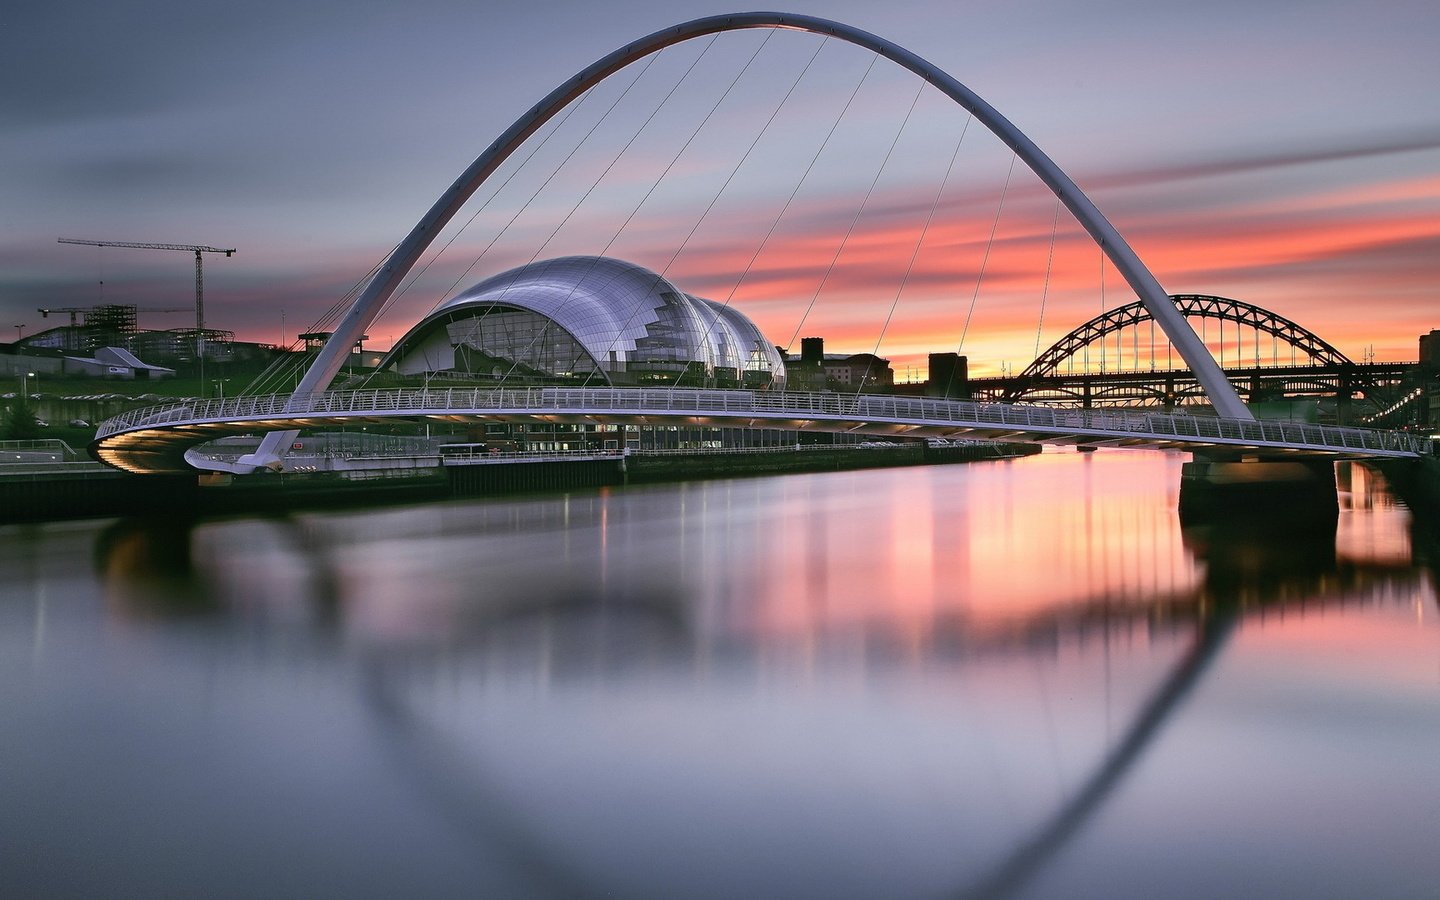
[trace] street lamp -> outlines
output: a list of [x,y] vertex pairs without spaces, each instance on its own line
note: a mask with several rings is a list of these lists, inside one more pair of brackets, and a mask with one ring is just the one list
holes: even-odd
[[17,342],[23,339],[23,333],[25,326],[22,324],[17,324],[13,326],[17,331]]
[[218,394],[218,399],[223,401],[224,397],[224,384],[231,379],[226,378],[224,379],[213,379],[212,383],[216,386]]
[[18,402],[19,404],[18,408],[23,408],[28,405],[29,398],[30,394],[29,389],[28,379],[32,378],[36,379],[38,389],[38,378],[36,373],[20,369],[18,373],[20,377],[20,384],[21,390]]

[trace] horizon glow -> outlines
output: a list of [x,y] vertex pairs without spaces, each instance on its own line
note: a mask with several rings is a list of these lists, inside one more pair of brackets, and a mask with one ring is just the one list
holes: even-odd
[[[924,92],[883,170],[878,167],[914,93],[914,83],[861,57],[818,46],[810,34],[776,34],[753,67],[740,65],[767,37],[752,31],[730,46],[671,53],[622,97],[631,71],[621,72],[534,161],[542,174],[578,141],[583,151],[529,202],[542,176],[518,179],[370,330],[374,347],[385,347],[446,296],[532,257],[604,252],[660,271],[684,291],[736,304],[780,346],[816,334],[835,352],[878,352],[901,373],[932,352],[960,350],[977,376],[1022,368],[1036,352],[1102,310],[1134,297],[1065,212],[1050,239],[1055,202],[1028,172],[1017,172],[995,219],[1008,151],[974,125],[926,229],[924,225],[965,117]],[[523,67],[498,44],[449,83],[420,91],[386,112],[383,133],[365,128],[366,90],[324,80],[314,63],[351,65],[323,48],[319,20],[300,22],[272,70],[235,51],[234,36],[205,34],[237,99],[208,105],[166,94],[110,95],[112,108],[80,108],[78,93],[34,97],[15,115],[12,171],[34,171],[34,184],[17,186],[16,220],[0,226],[0,307],[31,336],[49,324],[34,309],[111,303],[181,308],[193,299],[192,267],[184,255],[53,246],[57,235],[235,245],[236,258],[206,260],[206,323],[252,341],[276,342],[306,329],[376,263],[469,158],[523,108],[600,53],[691,12],[633,5],[599,33],[546,43]],[[1440,33],[1440,16],[1422,7],[1290,22],[1255,13],[1246,42],[1273,32],[1289,71],[1231,54],[1223,70],[1173,66],[1140,84],[1125,69],[1091,64],[1081,77],[1106,86],[1077,95],[1064,77],[1039,78],[1025,63],[1068,51],[1033,28],[1038,44],[1011,57],[947,51],[924,25],[950,21],[940,9],[917,3],[877,21],[857,7],[819,12],[893,39],[952,72],[1018,124],[1088,192],[1170,292],[1215,294],[1257,304],[1307,327],[1354,359],[1413,360],[1417,337],[1438,326],[1433,295],[1440,279],[1440,130],[1424,103],[1420,82],[1393,81],[1383,103],[1349,104],[1347,119],[1322,121],[1308,96],[1277,105],[1276,92],[1311,72],[1304,49],[1336,34],[1369,35],[1371,50],[1327,61],[1333,70],[1427,73],[1438,65],[1405,51]],[[123,82],[191,63],[172,49],[124,65],[97,49]],[[642,125],[640,113],[696,59],[714,69]],[[1175,5],[1153,11],[1187,27],[1173,32],[1179,47],[1205,44],[1212,29]],[[395,60],[423,38],[440,40],[441,21],[421,15],[401,29]],[[1133,44],[1141,23],[1113,19],[1114,37],[1089,34],[1094,50]],[[376,75],[394,96],[408,95],[422,77],[386,64]],[[1206,110],[1197,90],[1208,81],[1252,88]],[[860,91],[810,173],[816,142],[858,83]],[[726,174],[783,99],[783,109],[731,184]],[[361,16],[351,22],[357,47],[380,39],[379,23]],[[141,313],[141,327],[183,327],[186,316]],[[476,262],[487,241],[518,208],[524,212],[495,248]],[[477,105],[486,115],[456,121],[435,111]],[[276,75],[304,73],[290,95],[277,91]],[[38,12],[29,33],[51,39],[53,22]],[[1350,86],[1333,77],[1323,82],[1340,105]],[[777,221],[779,205],[799,182],[796,203]],[[318,113],[315,86],[338,90]],[[1008,34],[1004,13],[996,13],[988,34]],[[875,192],[844,237],[876,172]],[[215,142],[249,129],[232,151]],[[503,91],[486,73],[509,72]]]

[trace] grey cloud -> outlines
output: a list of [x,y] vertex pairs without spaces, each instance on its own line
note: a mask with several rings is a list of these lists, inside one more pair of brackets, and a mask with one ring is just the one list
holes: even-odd
[[123,192],[148,191],[158,189],[173,193],[177,188],[213,180],[213,175],[195,160],[179,157],[147,155],[92,158],[58,165],[55,171],[55,178],[74,187],[87,191]]
[[1085,178],[1086,183],[1096,188],[1131,187],[1202,178],[1232,175],[1327,162],[1353,160],[1440,149],[1440,131],[1417,131],[1413,133],[1338,141],[1328,146],[1291,147],[1243,155],[1233,155],[1205,161],[1188,162],[1123,172],[1100,173]]

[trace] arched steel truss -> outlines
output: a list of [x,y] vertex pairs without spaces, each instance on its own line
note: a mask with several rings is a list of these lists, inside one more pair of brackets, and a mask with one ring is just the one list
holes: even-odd
[[[1151,312],[1203,386],[1220,415],[1240,419],[1253,418],[1207,350],[1168,299],[1167,294],[1128,243],[1083,192],[1046,154],[997,110],[945,71],[893,42],[845,24],[812,16],[786,13],[756,12],[709,16],[667,28],[618,49],[577,73],[524,114],[463,172],[390,255],[338,325],[295,391],[298,396],[325,390],[355,344],[438,233],[487,178],[535,132],[586,91],[620,69],[672,45],[716,33],[759,28],[797,30],[833,37],[872,51],[915,73],[969,112],[1016,153],[1072,212]],[[291,437],[289,432],[270,433],[249,461],[257,466],[276,463]]]
[[[1307,355],[1314,365],[1340,367],[1354,364],[1349,358],[1317,335],[1289,319],[1257,306],[1241,301],[1212,295],[1184,294],[1171,297],[1177,310],[1186,318],[1210,318],[1231,321],[1274,336]],[[1141,301],[1135,301],[1091,319],[1057,341],[1041,354],[1022,372],[1022,376],[1043,377],[1057,373],[1063,363],[1087,347],[1123,329],[1135,327],[1154,319],[1147,307]]]
[[[995,402],[1038,404],[1063,408],[1128,408],[1181,407],[1205,402],[1204,392],[1184,369],[1165,372],[1120,373],[1084,376],[1054,376],[1032,379],[1019,377],[993,386],[981,381],[971,381],[973,398]],[[1308,365],[1232,372],[1237,392],[1249,402],[1295,398],[1323,398],[1354,399],[1358,394],[1377,403],[1387,403],[1396,390],[1395,378],[1378,379],[1362,367],[1335,368]],[[1315,374],[1305,374],[1313,367]]]

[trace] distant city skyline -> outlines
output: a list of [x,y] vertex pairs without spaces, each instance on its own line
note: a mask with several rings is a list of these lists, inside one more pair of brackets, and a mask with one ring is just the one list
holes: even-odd
[[[8,340],[61,323],[34,310],[112,302],[182,308],[193,298],[193,262],[183,254],[59,246],[58,237],[236,246],[236,257],[206,259],[207,324],[259,342],[296,337],[367,273],[471,160],[513,120],[575,71],[626,42],[692,17],[728,11],[713,4],[633,2],[504,7],[432,1],[392,11],[342,5],[119,3],[98,8],[66,2],[7,13],[0,67],[13,90],[0,107],[6,216],[0,219],[0,309]],[[1271,309],[1308,327],[1353,358],[1414,359],[1416,336],[1440,325],[1440,118],[1431,92],[1440,79],[1440,11],[1423,2],[1239,5],[1108,2],[1085,7],[1054,1],[975,10],[938,3],[790,3],[784,8],[841,20],[903,44],[966,83],[1025,131],[1085,189],[1172,293],[1218,293]],[[564,175],[570,192],[503,195],[370,333],[376,346],[389,346],[439,300],[544,248],[544,256],[606,252],[664,273],[682,289],[738,305],[782,345],[818,333],[836,350],[880,353],[903,371],[930,351],[961,350],[976,374],[1023,367],[1043,347],[1100,310],[1132,298],[1066,214],[1053,229],[1054,201],[1021,172],[1005,187],[1007,156],[966,133],[963,158],[985,176],[945,176],[965,118],[924,97],[906,119],[915,85],[826,48],[799,78],[820,40],[807,35],[745,35],[718,47],[706,64],[747,76],[748,106],[730,100],[653,196],[647,191],[691,127],[683,118],[725,87],[701,83],[608,172],[586,208],[609,202],[607,218],[564,217],[606,160],[642,122],[622,104]],[[809,131],[767,131],[741,184],[724,178],[793,83]],[[775,216],[854,85],[863,87],[793,208]],[[702,55],[699,45],[656,64],[635,92],[666,83],[659,76]],[[522,206],[526,214],[478,264],[489,237]],[[193,325],[185,314],[141,315],[145,328]],[[877,192],[855,217],[872,178]],[[615,229],[638,202],[636,221]]]

